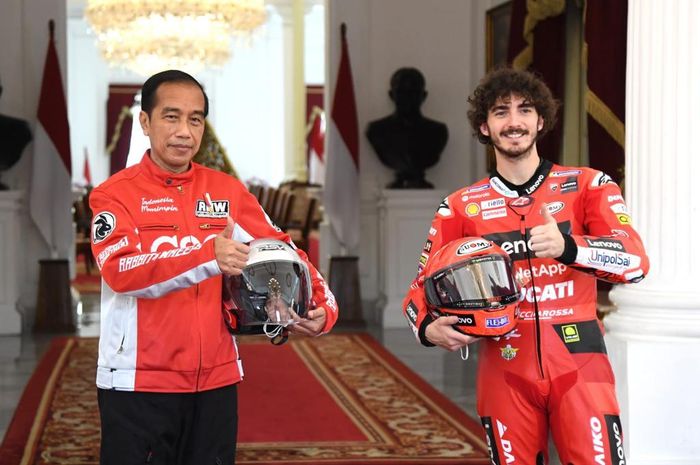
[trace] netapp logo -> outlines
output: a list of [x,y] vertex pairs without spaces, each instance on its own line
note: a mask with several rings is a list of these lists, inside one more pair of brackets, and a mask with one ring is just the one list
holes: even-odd
[[625,249],[621,242],[617,240],[607,239],[591,239],[587,238],[585,239],[589,246],[593,247],[619,251],[625,251]]

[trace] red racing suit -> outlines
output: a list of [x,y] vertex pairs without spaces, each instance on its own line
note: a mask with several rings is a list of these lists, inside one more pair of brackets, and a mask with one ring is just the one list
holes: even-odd
[[[169,173],[155,165],[147,152],[140,163],[119,172],[92,191],[89,203],[94,214],[92,230],[92,249],[102,274],[101,317],[97,386],[104,389],[158,392],[192,392],[209,390],[239,382],[243,375],[235,338],[228,331],[222,315],[222,274],[215,257],[214,238],[225,228],[229,214],[236,223],[232,239],[244,242],[263,237],[291,242],[288,236],[273,225],[256,200],[238,180],[226,174],[192,163],[189,170],[180,174]],[[297,252],[307,264],[312,277],[313,301],[316,307],[325,308],[327,318],[323,332],[329,331],[337,319],[336,303],[324,280],[302,251]]]
[[[477,387],[477,406],[491,451],[492,463],[498,465],[547,463],[548,431],[550,427],[562,464],[624,464],[621,427],[612,371],[607,356],[601,325],[596,316],[596,279],[619,283],[637,282],[647,274],[649,264],[640,237],[633,228],[620,189],[607,175],[589,168],[562,167],[543,160],[532,178],[522,186],[514,186],[496,174],[451,194],[441,203],[432,222],[427,241],[419,262],[419,272],[404,301],[404,312],[411,328],[424,345],[433,345],[425,339],[425,328],[436,317],[427,306],[423,290],[423,266],[442,245],[465,236],[482,236],[500,245],[513,259],[515,276],[531,280],[522,289],[518,327],[506,336],[480,341]],[[559,259],[537,258],[529,247],[530,228],[544,223],[540,211],[543,203],[556,220],[565,240],[565,252]]]

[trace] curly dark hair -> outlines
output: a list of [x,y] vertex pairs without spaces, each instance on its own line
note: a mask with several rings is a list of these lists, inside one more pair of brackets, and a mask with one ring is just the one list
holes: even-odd
[[472,95],[467,100],[471,108],[467,114],[475,135],[482,144],[491,144],[491,139],[480,131],[481,125],[486,122],[489,110],[495,105],[497,100],[501,98],[508,98],[512,94],[520,96],[534,105],[538,115],[543,118],[543,128],[538,132],[537,141],[556,125],[557,112],[560,104],[552,95],[550,90],[541,78],[532,72],[515,70],[508,67],[500,67],[490,72],[482,79]]

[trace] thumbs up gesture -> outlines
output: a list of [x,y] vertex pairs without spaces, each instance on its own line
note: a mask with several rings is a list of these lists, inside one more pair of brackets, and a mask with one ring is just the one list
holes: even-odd
[[223,231],[214,238],[215,255],[217,263],[223,274],[228,275],[240,275],[247,262],[249,247],[243,243],[232,239],[235,226],[233,219],[229,216],[227,219],[227,225]]
[[540,210],[540,213],[543,219],[543,224],[533,227],[530,232],[531,247],[537,257],[542,258],[558,258],[564,253],[565,245],[564,239],[556,221],[547,208],[547,204],[543,204]]

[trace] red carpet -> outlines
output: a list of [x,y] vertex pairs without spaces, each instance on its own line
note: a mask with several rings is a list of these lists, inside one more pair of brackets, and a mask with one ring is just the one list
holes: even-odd
[[[246,378],[240,386],[239,464],[298,464],[311,465],[490,464],[480,426],[447,399],[428,385],[368,336],[336,334],[313,339],[299,338],[276,348],[260,337],[241,338],[240,345]],[[1,465],[90,464],[98,464],[99,426],[94,380],[97,340],[88,338],[59,338],[54,341],[30,380],[0,448]]]

